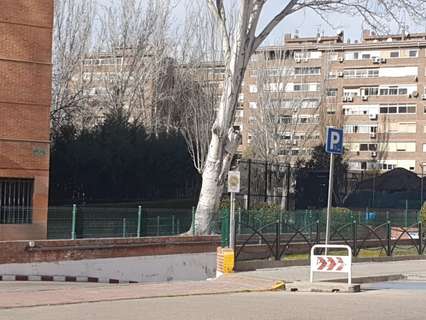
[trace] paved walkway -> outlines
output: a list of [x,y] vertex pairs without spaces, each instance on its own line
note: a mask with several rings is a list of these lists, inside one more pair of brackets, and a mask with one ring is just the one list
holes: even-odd
[[[201,295],[213,295],[223,293],[258,292],[271,290],[279,279],[289,282],[299,280],[308,280],[309,274],[309,267],[287,267],[274,269],[265,269],[257,271],[245,272],[224,276],[218,279],[202,281],[188,281],[151,284],[125,284],[121,285],[81,284],[21,282],[0,282],[0,309],[53,305],[60,305],[93,302],[127,300],[166,297],[171,297]],[[353,277],[359,277],[399,274],[411,274],[421,277],[426,275],[426,260],[371,263],[357,263],[353,265]]]
[[[377,262],[353,263],[352,268],[352,278],[362,277],[381,276],[404,274],[416,275],[419,276],[426,275],[426,259],[424,260],[411,260],[387,262]],[[237,274],[246,277],[248,276],[252,278],[280,280],[287,282],[298,281],[309,281],[309,266],[298,266],[296,267],[291,267],[268,269],[262,269],[257,271],[243,272]],[[345,275],[334,274],[316,273],[314,278],[323,280],[328,279],[344,278]]]
[[0,282],[0,309],[52,305],[71,304],[89,302],[141,299],[161,297],[168,297],[202,295],[212,294],[269,291],[274,287],[275,281],[270,279],[265,279],[240,276],[236,274],[217,279],[202,281],[188,281],[150,284],[101,285],[97,284],[92,286],[87,283],[81,286],[64,284],[60,283],[56,284],[50,283],[46,284],[31,282]]

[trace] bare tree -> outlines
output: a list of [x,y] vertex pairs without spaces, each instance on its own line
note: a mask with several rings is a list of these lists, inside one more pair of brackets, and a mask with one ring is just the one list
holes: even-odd
[[91,46],[91,37],[93,29],[95,7],[92,0],[56,0],[55,5],[53,50],[52,100],[52,108],[51,113],[52,123],[54,128],[73,117],[73,114],[79,111],[84,105],[87,97],[85,89],[88,85],[87,80],[82,77],[82,60],[89,51]]
[[227,23],[227,12],[223,0],[206,0],[212,15],[216,18],[216,22],[222,38],[225,69],[225,77],[223,83],[223,90],[216,117],[212,129],[212,135],[202,177],[202,186],[194,223],[196,234],[207,234],[213,232],[213,216],[218,209],[226,178],[233,156],[236,151],[241,138],[240,133],[234,130],[232,126],[238,101],[238,95],[241,89],[241,85],[250,57],[276,26],[288,16],[305,8],[312,10],[322,16],[330,12],[338,12],[361,15],[367,23],[377,28],[381,27],[391,20],[398,23],[401,12],[408,13],[411,17],[424,18],[423,13],[426,6],[426,1],[422,0],[415,1],[411,0],[404,1],[388,0],[373,1],[369,0],[356,1],[352,0],[326,0],[322,1],[306,0],[290,0],[283,4],[276,16],[265,24],[261,30],[257,30],[261,14],[267,0],[239,0],[239,13],[235,30],[229,30]]
[[109,112],[119,112],[130,121],[137,121],[144,124],[147,128],[156,131],[160,125],[159,100],[163,99],[164,87],[170,69],[171,61],[167,57],[167,46],[170,12],[170,3],[166,1],[154,1],[121,0],[103,8],[100,18],[100,24],[96,51],[85,58],[85,72],[92,81],[92,112],[100,116]]
[[[274,50],[266,49],[258,53],[254,63],[250,64],[250,71],[256,75],[257,100],[256,108],[252,108],[249,116],[251,140],[250,151],[253,156],[268,163],[276,181],[281,181],[281,205],[283,210],[287,210],[289,191],[289,185],[293,185],[291,177],[286,177],[292,173],[290,167],[300,160],[309,158],[311,148],[319,144],[319,133],[324,127],[324,122],[320,122],[321,110],[329,107],[321,105],[328,103],[326,99],[326,81],[323,81],[323,77],[328,74],[327,70],[313,67],[306,67],[294,61],[299,58],[294,56],[295,52],[291,50],[282,48]],[[268,183],[268,195],[276,194],[278,186]],[[313,75],[319,76],[317,82],[307,82],[306,78]],[[304,54],[304,51],[296,51],[297,54]]]
[[220,97],[224,71],[223,61],[220,38],[217,33],[217,29],[214,19],[208,15],[208,8],[198,3],[192,3],[187,9],[186,19],[182,29],[178,33],[178,40],[174,49],[176,62],[174,73],[173,98],[172,116],[175,127],[184,137],[195,168],[199,174],[202,174],[207,156],[209,142],[211,138],[211,127],[214,121]]

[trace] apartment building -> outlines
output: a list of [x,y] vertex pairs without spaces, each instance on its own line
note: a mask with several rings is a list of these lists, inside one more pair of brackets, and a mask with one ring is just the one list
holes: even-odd
[[0,240],[25,239],[46,239],[47,229],[48,186],[49,170],[49,127],[51,96],[51,61],[53,10],[53,0],[3,0],[1,4],[0,17],[0,169]]
[[[286,35],[282,46],[266,47],[259,50],[253,57],[247,70],[241,95],[243,106],[243,150],[253,148],[253,136],[258,136],[255,132],[256,115],[262,109],[274,109],[278,103],[281,110],[279,115],[275,116],[276,122],[286,124],[284,131],[276,135],[280,148],[279,155],[295,160],[308,157],[313,146],[324,142],[325,126],[330,125],[343,127],[345,132],[345,143],[349,168],[356,171],[379,169],[384,171],[399,167],[421,174],[426,162],[426,33],[381,36],[365,31],[361,40],[353,42],[345,41],[343,31],[335,36],[302,37]],[[265,92],[269,95],[268,99],[260,98]]]

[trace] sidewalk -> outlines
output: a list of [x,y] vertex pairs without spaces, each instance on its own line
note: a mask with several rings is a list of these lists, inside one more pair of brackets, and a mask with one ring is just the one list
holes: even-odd
[[[374,262],[352,263],[352,278],[373,277],[404,274],[402,275],[420,276],[426,276],[426,260],[410,260],[386,262]],[[294,267],[290,267],[267,269],[263,269],[255,271],[243,272],[237,273],[240,276],[255,278],[267,280],[280,280],[285,282],[302,281],[309,281],[309,266],[296,266]],[[345,274],[320,273],[316,273],[315,278],[320,280],[333,279],[341,279],[345,277]]]
[[[304,281],[309,280],[309,267],[303,267],[289,267],[237,273],[223,276],[218,279],[199,281],[188,281],[150,284],[92,285],[87,283],[81,286],[77,285],[57,284],[51,282],[47,285],[30,282],[13,283],[4,282],[0,283],[0,309],[52,305],[56,305],[108,301],[140,299],[200,295],[207,295],[233,293],[271,291],[278,281],[290,282],[299,280]],[[363,263],[353,264],[353,278],[362,277],[371,277],[407,274],[425,279],[426,273],[426,260],[406,260],[408,261]],[[321,279],[330,278],[344,278],[344,275],[321,275]],[[17,290],[14,286],[20,287]]]
[[246,277],[235,274],[231,274],[216,279],[201,281],[189,281],[147,284],[133,284],[109,285],[99,286],[99,284],[92,286],[85,284],[80,287],[75,285],[71,286],[60,284],[56,286],[51,282],[49,288],[41,288],[36,292],[31,284],[35,282],[23,282],[19,285],[21,289],[13,291],[8,289],[8,283],[4,282],[0,283],[0,309],[26,307],[69,304],[93,302],[125,300],[199,295],[207,295],[229,293],[252,292],[269,291],[273,289],[275,281],[271,279],[263,279],[255,277]]

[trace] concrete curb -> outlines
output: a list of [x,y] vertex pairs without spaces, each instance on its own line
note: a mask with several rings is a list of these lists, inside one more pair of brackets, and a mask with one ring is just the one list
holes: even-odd
[[[254,271],[259,269],[276,268],[286,267],[301,266],[309,266],[310,263],[309,260],[286,260],[282,261],[268,260],[249,260],[247,261],[237,261],[235,268],[235,271],[240,272],[250,271]],[[354,258],[352,262],[354,263],[377,262],[390,262],[395,261],[418,260],[426,260],[426,255],[416,256],[412,256],[376,257]]]
[[125,281],[116,279],[102,278],[94,277],[78,276],[48,275],[0,275],[0,281],[35,281],[58,282],[82,282],[114,284],[120,284],[139,283],[135,281]]

